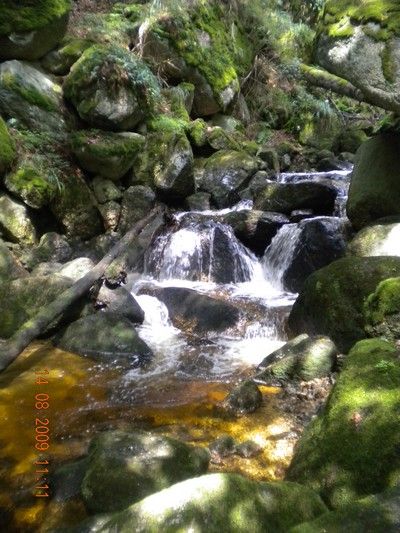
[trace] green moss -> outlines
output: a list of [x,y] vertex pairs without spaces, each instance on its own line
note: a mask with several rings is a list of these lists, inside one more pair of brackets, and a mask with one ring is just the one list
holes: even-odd
[[381,53],[382,67],[382,71],[386,80],[390,83],[395,83],[397,76],[397,65],[393,55],[393,51],[390,43],[386,43],[385,47]]
[[51,23],[54,19],[59,18],[67,14],[71,8],[71,4],[70,0],[36,0],[33,2],[29,0],[4,0],[0,9],[0,35],[8,35],[14,32],[27,32],[41,28]]
[[197,119],[189,123],[187,129],[188,137],[192,144],[197,147],[201,147],[205,145],[207,141],[207,123],[202,119]]
[[398,386],[400,379],[400,365],[399,354],[394,345],[379,339],[370,339],[357,343],[347,357],[342,371],[328,401],[325,411],[307,429],[299,443],[288,475],[289,479],[304,483],[318,491],[327,502],[334,507],[340,507],[365,495],[379,492],[394,485],[400,472],[400,457],[398,453],[398,444],[400,440],[400,390]]
[[46,111],[52,112],[58,109],[55,100],[45,94],[34,89],[32,85],[27,85],[15,75],[9,72],[5,72],[2,77],[2,83],[3,87],[16,93],[29,103],[33,105],[37,106]]
[[369,296],[366,302],[366,316],[369,322],[375,324],[383,321],[387,315],[395,314],[400,312],[400,277],[395,278],[390,278],[383,281],[379,284],[375,292]]
[[84,147],[85,150],[96,157],[111,157],[115,156],[120,157],[130,156],[132,153],[136,153],[139,148],[143,145],[144,139],[138,135],[133,137],[94,129],[95,130],[84,130],[73,133],[71,137],[71,144],[74,151]]
[[7,169],[14,159],[16,154],[15,148],[15,144],[12,138],[9,133],[6,125],[3,119],[0,116],[0,174],[4,172]]
[[55,183],[50,181],[37,169],[31,166],[23,166],[16,171],[10,174],[6,177],[5,184],[8,189],[25,201],[29,205],[32,207],[40,208],[49,203],[56,191],[56,187]]

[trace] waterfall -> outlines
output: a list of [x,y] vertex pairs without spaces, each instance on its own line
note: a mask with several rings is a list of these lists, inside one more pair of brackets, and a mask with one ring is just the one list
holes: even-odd
[[286,224],[279,230],[266,250],[263,257],[262,262],[265,275],[272,285],[284,291],[283,282],[283,277],[286,271],[289,266],[295,252],[301,232],[300,224]]
[[228,284],[250,281],[259,275],[260,266],[256,257],[239,242],[235,236],[231,227],[214,221],[196,223],[190,223],[186,226],[180,227],[177,231],[164,234],[157,238],[146,258],[145,264],[146,272],[160,280],[177,279],[191,281],[211,282]]

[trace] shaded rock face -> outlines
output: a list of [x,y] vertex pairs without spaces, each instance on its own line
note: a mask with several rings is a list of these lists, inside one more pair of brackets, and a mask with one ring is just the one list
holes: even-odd
[[62,92],[61,87],[57,84],[47,75],[25,62],[14,60],[0,64],[0,111],[4,116],[16,119],[25,126],[34,131],[44,131],[58,134],[65,133],[66,124],[63,115]]
[[152,289],[151,293],[164,303],[168,310],[170,319],[175,326],[185,331],[205,335],[209,332],[221,332],[236,325],[239,319],[239,310],[233,305],[221,300],[202,294],[190,289],[175,287],[169,287],[165,288],[158,288]]
[[400,216],[396,217],[389,217],[380,219],[359,231],[352,241],[348,244],[347,252],[352,255],[363,256],[400,256]]
[[387,133],[379,135],[371,139],[362,145],[357,153],[355,165],[352,176],[347,205],[347,214],[353,225],[357,230],[382,217],[400,215],[400,167],[398,159],[400,148],[400,135]]
[[0,238],[0,283],[19,278],[28,275],[27,271],[21,266],[3,241]]
[[8,1],[2,8],[0,23],[0,60],[17,59],[35,60],[43,56],[61,40],[67,28],[68,16],[71,5],[68,0],[61,0],[55,1],[46,0],[39,3],[26,1],[19,2],[18,8]]
[[307,279],[299,296],[294,305],[289,318],[289,326],[294,334],[307,333],[311,335],[327,335],[335,342],[340,350],[347,351],[357,341],[368,336],[365,330],[366,320],[364,304],[369,295],[373,293],[381,281],[394,276],[400,276],[400,258],[392,257],[368,257],[364,258],[348,257],[336,261],[314,273]]
[[16,201],[4,194],[0,194],[0,230],[3,236],[8,240],[19,243],[26,244],[34,244],[37,239],[37,233],[33,224],[26,206]]
[[62,349],[86,356],[103,363],[110,364],[117,362],[120,366],[133,368],[146,365],[153,356],[151,349],[141,339],[132,326],[132,322],[119,314],[108,311],[98,313],[84,317],[69,325],[57,338],[56,343]]
[[124,232],[130,229],[134,224],[147,215],[147,214],[154,206],[156,198],[155,194],[151,188],[140,185],[128,187],[123,196],[121,208],[121,215],[119,227],[120,231]]
[[209,455],[205,449],[191,446],[171,438],[135,430],[131,433],[120,431],[113,431],[104,433],[94,439],[90,445],[88,465],[82,484],[82,494],[86,504],[92,512],[108,512],[121,510],[151,494],[185,479],[205,473],[208,467]]
[[114,46],[95,45],[84,52],[80,58],[73,66],[64,83],[64,94],[74,105],[80,117],[93,126],[114,131],[131,130],[153,110],[160,95],[160,90],[157,80],[145,63],[125,50]]
[[62,263],[69,260],[72,254],[72,250],[67,240],[64,236],[60,235],[55,232],[50,232],[43,235],[42,236],[37,247],[31,250],[26,261],[29,267],[33,268],[40,263],[49,261]]
[[374,293],[369,296],[365,304],[366,330],[370,337],[383,337],[388,340],[396,341],[400,339],[400,277],[385,279],[378,285]]
[[334,74],[350,81],[361,91],[365,101],[392,111],[399,113],[400,109],[400,100],[398,96],[400,88],[400,43],[399,39],[400,17],[399,6],[397,0],[389,0],[383,3],[378,0],[364,1],[345,0],[340,2],[333,0],[327,0],[321,19],[319,35],[316,44],[316,59],[319,64]]
[[325,409],[306,429],[298,444],[288,474],[288,479],[306,484],[318,492],[334,508],[342,507],[364,496],[382,491],[395,485],[400,466],[398,447],[400,436],[400,426],[398,412],[400,392],[396,384],[400,378],[399,354],[394,345],[380,339],[371,339],[358,342],[349,353]]
[[154,494],[118,513],[91,518],[75,528],[74,533],[91,531],[106,532],[114,529],[122,531],[134,531],[141,533],[152,531],[188,531],[195,526],[197,531],[239,533],[251,532],[258,533],[272,532],[283,533],[295,525],[318,516],[327,510],[321,499],[309,489],[295,483],[282,482],[270,483],[252,481],[238,474],[224,473],[217,473],[186,480],[158,493]]

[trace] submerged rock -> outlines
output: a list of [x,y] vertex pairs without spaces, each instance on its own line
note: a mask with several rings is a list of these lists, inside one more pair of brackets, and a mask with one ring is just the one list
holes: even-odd
[[91,512],[109,512],[121,510],[153,493],[166,488],[180,481],[206,472],[209,464],[209,454],[205,449],[188,445],[172,438],[160,435],[135,430],[131,432],[117,431],[111,431],[98,435],[91,443],[89,451],[88,466],[82,484],[82,494],[85,502]]
[[252,381],[248,380],[240,384],[233,389],[225,399],[223,403],[224,407],[230,412],[234,413],[236,415],[242,415],[256,411],[262,404],[262,394],[257,385]]
[[400,378],[400,365],[399,354],[394,345],[380,339],[371,339],[358,342],[349,353],[325,409],[306,429],[297,446],[288,474],[288,479],[305,484],[318,492],[335,509],[353,502],[366,495],[379,492],[395,485],[398,480],[400,465],[398,446],[400,439],[400,423],[398,412],[400,401],[400,392],[397,385]]
[[326,511],[326,507],[318,496],[307,488],[295,483],[281,482],[269,483],[252,481],[238,474],[218,473],[201,476],[178,483],[169,488],[154,494],[116,514],[95,517],[86,521],[72,530],[74,533],[105,532],[115,529],[119,531],[134,531],[138,533],[165,531],[188,531],[196,525],[196,530],[211,533],[219,533],[223,531],[227,533],[286,533],[290,527],[318,516]]

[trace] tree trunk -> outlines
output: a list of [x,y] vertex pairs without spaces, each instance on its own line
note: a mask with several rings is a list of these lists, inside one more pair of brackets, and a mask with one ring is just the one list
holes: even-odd
[[17,332],[9,339],[4,344],[0,345],[0,371],[6,369],[31,342],[36,338],[58,317],[63,314],[70,305],[89,291],[91,287],[104,273],[106,269],[116,257],[120,255],[130,243],[160,212],[160,208],[155,208],[150,212],[148,216],[140,221],[120,239],[95,267],[89,272],[61,294],[50,304],[40,310],[36,316],[25,322]]
[[317,67],[304,64],[301,64],[300,69],[305,80],[314,85],[320,87],[330,90],[338,94],[352,98],[359,101],[363,101],[364,97],[363,93],[348,81],[344,79],[332,74],[325,70]]

